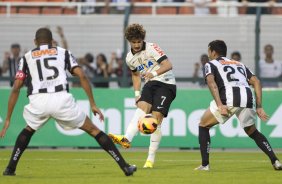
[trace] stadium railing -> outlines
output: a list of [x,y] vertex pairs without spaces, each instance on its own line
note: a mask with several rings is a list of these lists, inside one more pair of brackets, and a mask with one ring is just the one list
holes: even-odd
[[[189,14],[193,15],[195,4],[187,2],[181,3],[147,2],[123,3],[114,3],[98,2],[94,3],[84,2],[54,2],[38,0],[42,2],[27,1],[22,0],[22,2],[14,2],[10,1],[0,2],[0,14],[6,15],[8,17],[12,15],[21,14],[52,14],[75,15],[80,16],[86,14],[83,9],[91,7],[97,9],[96,11],[91,13],[100,14],[113,14],[122,12],[122,9],[129,6],[133,6],[131,14],[148,14],[152,15],[167,14],[179,14],[177,15]],[[272,8],[272,14],[282,14],[282,3],[250,3],[244,4],[244,3],[228,1],[224,2],[220,1],[216,1],[206,5],[211,10],[211,14],[217,14],[217,8],[225,8],[225,12],[227,16],[230,15],[230,11],[233,7],[238,9],[238,14],[246,14],[246,7],[265,7]],[[121,11],[111,11],[117,9]]]

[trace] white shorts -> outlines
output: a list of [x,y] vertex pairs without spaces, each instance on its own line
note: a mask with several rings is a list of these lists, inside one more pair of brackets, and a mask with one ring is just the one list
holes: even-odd
[[66,92],[65,90],[61,92],[51,93],[42,93],[31,95],[29,97],[29,104],[24,107],[23,116],[28,126],[35,130],[37,130],[43,126],[47,122],[49,118],[54,118],[61,127],[65,129],[73,129],[81,127],[83,125],[86,118],[86,114],[80,109],[76,103],[74,98],[73,98],[72,94]]
[[235,114],[239,120],[242,128],[248,127],[255,124],[256,118],[256,114],[255,110],[250,108],[236,107],[229,107],[228,109],[230,113],[228,117],[224,116],[221,115],[219,111],[215,101],[213,99],[210,104],[210,110],[211,112],[215,117],[219,123],[223,124],[231,117]]

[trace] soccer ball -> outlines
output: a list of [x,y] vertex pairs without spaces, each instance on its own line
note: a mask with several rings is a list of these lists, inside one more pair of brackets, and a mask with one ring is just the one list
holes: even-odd
[[157,129],[158,123],[156,118],[155,118],[150,114],[146,114],[145,116],[140,118],[138,122],[138,128],[141,133],[146,134],[152,134]]

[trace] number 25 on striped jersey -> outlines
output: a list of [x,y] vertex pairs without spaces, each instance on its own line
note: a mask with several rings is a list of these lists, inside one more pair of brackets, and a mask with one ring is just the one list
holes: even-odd
[[[55,60],[58,58],[54,57],[49,57],[51,58],[45,58],[43,59],[44,67],[47,69],[52,70],[54,71],[54,75],[50,76],[49,76],[45,79],[50,80],[57,78],[59,74],[59,73],[58,69],[54,66],[50,66],[48,63],[49,60]],[[41,64],[40,59],[38,59],[36,60],[37,68],[38,72],[40,81],[44,80],[43,77]]]
[[224,66],[224,69],[223,67],[224,72],[227,72],[227,79],[229,82],[234,81],[239,81],[239,79],[232,77],[230,76],[236,73],[236,70],[237,68],[237,71],[246,77],[246,75],[244,69],[241,67],[234,68],[230,66]]

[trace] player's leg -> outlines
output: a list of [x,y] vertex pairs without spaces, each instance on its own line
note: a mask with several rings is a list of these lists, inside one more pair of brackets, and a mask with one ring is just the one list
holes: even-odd
[[156,84],[152,86],[154,90],[151,95],[153,95],[152,106],[152,112],[153,116],[158,120],[159,125],[156,131],[151,135],[149,148],[148,157],[145,163],[144,168],[152,168],[155,161],[156,151],[157,153],[162,136],[161,130],[161,126],[160,126],[162,122],[164,117],[167,117],[170,106],[173,100],[175,99],[176,95],[176,86],[174,85],[165,84],[161,83],[154,83]]
[[151,106],[152,105],[144,101],[139,101],[137,105],[138,108],[136,110],[133,117],[130,122],[126,130],[125,137],[129,142],[132,142],[133,139],[136,134],[137,134],[138,130],[138,122],[141,117],[150,112]]
[[137,126],[139,118],[141,117],[150,112],[151,112],[151,105],[153,101],[153,97],[152,92],[154,90],[151,86],[150,82],[146,83],[142,90],[141,96],[137,102],[137,109],[127,128],[126,133],[123,137],[123,135],[119,135],[109,134],[114,143],[119,144],[124,148],[129,148],[132,141],[135,135],[137,134],[138,130]]
[[275,170],[282,170],[282,165],[279,161],[272,148],[266,137],[260,132],[256,129],[255,125],[256,117],[256,113],[253,109],[249,109],[245,108],[237,116],[241,123],[241,125],[248,136],[254,140],[257,145],[269,158]]
[[147,113],[148,113],[151,106],[151,105],[143,101],[139,101],[138,103],[138,107],[135,112],[133,117],[130,122],[126,130],[126,131],[125,135],[121,135],[109,134],[109,136],[112,140],[114,143],[119,144],[124,148],[130,148],[131,144],[132,141],[134,137],[138,132],[138,120]]
[[27,147],[34,132],[44,125],[49,118],[49,116],[44,113],[44,109],[45,110],[47,105],[43,102],[47,102],[49,101],[45,99],[49,97],[46,94],[44,97],[39,94],[35,94],[37,95],[31,95],[29,104],[24,107],[23,116],[27,124],[27,126],[22,130],[18,136],[8,165],[6,169],[3,173],[3,175],[15,175],[16,168],[21,156]]
[[22,130],[18,136],[16,140],[15,145],[13,149],[12,156],[11,154],[10,160],[8,165],[3,173],[3,175],[14,176],[15,174],[16,168],[21,156],[27,147],[33,134],[34,134],[35,130],[34,130],[28,126]]
[[133,173],[137,170],[136,166],[132,165],[132,166],[127,163],[126,162],[114,144],[108,136],[102,131],[94,125],[88,117],[87,116],[84,123],[80,128],[96,139],[96,140],[103,149],[113,158],[123,171],[124,172],[126,176],[133,175]]
[[211,141],[210,136],[209,129],[216,124],[218,124],[218,122],[217,120],[209,109],[207,109],[201,118],[199,126],[199,134],[198,136],[200,147],[201,156],[202,160],[202,164],[198,167],[194,169],[196,170],[209,170],[209,154]]
[[159,145],[161,141],[162,136],[161,127],[161,123],[163,119],[163,115],[159,112],[153,111],[152,113],[155,118],[156,118],[158,122],[160,122],[156,130],[153,134],[151,134],[150,140],[150,144],[149,148],[148,155],[147,159],[143,167],[146,168],[153,168],[153,167],[155,160],[156,153],[159,147]]

